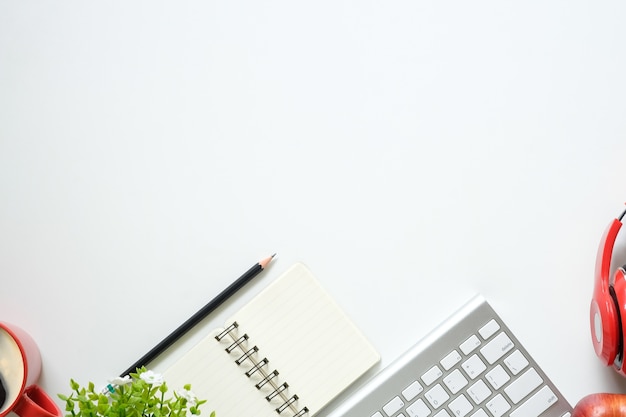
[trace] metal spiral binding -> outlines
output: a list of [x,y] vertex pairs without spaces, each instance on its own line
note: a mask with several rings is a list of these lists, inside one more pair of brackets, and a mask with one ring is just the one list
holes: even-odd
[[240,358],[239,358],[234,362],[238,365],[240,365],[254,353],[258,351],[258,349],[256,345],[254,346],[243,354]]
[[[246,371],[245,375],[249,378],[258,371],[262,374],[262,379],[254,386],[259,390],[266,385],[269,384],[274,390],[264,398],[269,402],[278,397],[284,402],[275,410],[280,416],[286,410],[290,408],[295,412],[295,404],[299,397],[294,394],[289,397],[285,394],[289,386],[286,382],[279,385],[273,381],[280,373],[275,369],[268,373],[262,369],[270,362],[266,357],[256,362],[252,355],[259,351],[258,347],[255,345],[250,348],[244,345],[249,338],[245,332],[242,336],[231,335],[231,332],[239,327],[238,322],[234,322],[214,338],[221,342],[226,336],[230,336],[233,341],[225,350],[229,354],[233,353],[236,349],[240,349],[243,353],[235,362],[238,366],[247,360],[251,361],[253,366]],[[290,417],[304,417],[309,411],[308,407],[304,407]]]
[[293,395],[279,407],[275,409],[277,410],[278,414],[280,414],[293,403],[298,400],[299,397],[297,395]]
[[225,349],[227,353],[230,353],[235,349],[241,346],[241,344],[249,338],[247,334],[244,334],[236,340],[228,347]]
[[263,358],[262,360],[255,364],[255,366],[248,370],[245,374],[248,378],[249,377],[259,370],[269,362],[267,358]]
[[279,375],[279,372],[276,370],[274,370],[266,376],[258,383],[254,386],[258,389],[262,389],[261,388],[268,383],[274,378]]
[[287,388],[289,386],[286,382],[282,384],[271,393],[267,396],[265,397],[267,401],[271,401],[272,399],[278,395]]
[[215,336],[216,341],[220,341],[233,330],[239,327],[237,322],[233,322],[232,324],[219,334],[220,335]]
[[301,417],[305,415],[305,414],[309,412],[308,408],[306,407],[305,407],[298,412],[298,413],[291,417]]

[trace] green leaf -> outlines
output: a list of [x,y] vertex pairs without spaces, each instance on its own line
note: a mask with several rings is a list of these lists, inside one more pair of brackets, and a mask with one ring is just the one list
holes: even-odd
[[[148,383],[140,378],[141,373],[146,372],[145,367],[137,369],[136,373],[131,374],[131,384],[117,387],[110,393],[105,394],[95,391],[95,385],[90,381],[85,388],[74,380],[70,379],[71,395],[58,394],[58,398],[65,402],[65,408],[67,412],[64,417],[185,417],[198,415],[202,412],[198,407],[207,401],[198,399],[194,406],[190,406],[187,400],[181,397],[173,390],[171,395],[168,395],[168,387],[166,383],[156,386]],[[190,390],[192,384],[186,384],[183,389]],[[215,417],[215,411],[210,416]]]

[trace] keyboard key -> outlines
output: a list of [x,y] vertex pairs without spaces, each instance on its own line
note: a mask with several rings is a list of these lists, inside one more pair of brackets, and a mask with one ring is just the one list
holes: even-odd
[[418,381],[414,381],[414,382],[407,387],[407,388],[402,391],[402,394],[406,401],[410,401],[414,399],[417,395],[423,391],[423,389],[421,385],[420,385]]
[[537,417],[551,406],[555,404],[558,400],[558,399],[548,386],[545,386],[524,403],[517,408],[517,409],[510,413],[510,417]]
[[444,370],[448,371],[462,359],[460,354],[455,350],[453,350],[440,361],[440,363],[444,369]]
[[493,364],[505,354],[512,349],[513,349],[514,345],[510,338],[503,332],[501,332],[492,340],[480,350],[481,353],[485,358],[489,364]]
[[445,408],[436,413],[433,417],[451,417],[450,415]]
[[483,339],[487,339],[497,332],[500,328],[500,325],[495,321],[497,320],[493,319],[489,321],[489,322],[479,329],[479,333]]
[[480,346],[481,343],[479,339],[476,335],[473,335],[463,342],[460,346],[461,351],[466,355],[470,353],[479,346]]
[[405,409],[407,413],[410,417],[427,417],[431,412],[430,408],[428,407],[422,399],[419,399]]
[[481,408],[480,408],[473,414],[469,417],[489,417],[485,411]]
[[466,373],[472,380],[476,378],[487,368],[483,361],[475,354],[472,356],[462,364],[462,367]]
[[473,410],[473,406],[467,399],[464,395],[461,395],[452,401],[451,401],[448,407],[453,413],[457,417],[464,417]]
[[504,361],[505,364],[512,373],[514,375],[516,375],[524,369],[529,363],[522,353],[518,349],[507,358]]
[[505,392],[513,403],[516,404],[529,394],[536,388],[542,384],[543,380],[533,368],[531,368],[505,388]]
[[468,389],[467,392],[470,396],[476,405],[481,403],[485,400],[491,395],[491,391],[487,385],[481,380],[479,380]]
[[442,405],[450,398],[444,388],[439,384],[438,384],[425,393],[425,397],[433,408],[437,409]]
[[428,386],[435,382],[437,379],[443,375],[443,373],[439,367],[435,365],[431,368],[423,375],[421,377],[422,381]]
[[486,403],[487,408],[493,417],[500,417],[506,413],[511,407],[510,405],[504,398],[500,393]]
[[404,406],[404,402],[399,398],[401,397],[396,396],[386,404],[383,406],[383,410],[389,417],[391,416],[400,410]]
[[497,390],[501,388],[510,380],[510,376],[508,374],[501,365],[497,365],[497,366],[486,374],[486,378],[487,380],[493,388],[493,389]]
[[448,388],[452,394],[458,393],[461,389],[467,385],[468,381],[458,369],[455,370],[445,377],[444,377],[443,381]]
[[374,413],[371,417],[383,417],[383,415],[379,412],[378,411]]

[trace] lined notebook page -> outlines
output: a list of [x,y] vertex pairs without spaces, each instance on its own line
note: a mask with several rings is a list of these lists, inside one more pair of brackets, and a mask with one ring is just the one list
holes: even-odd
[[[306,267],[300,263],[293,266],[236,313],[224,326],[237,322],[238,326],[219,342],[214,338],[221,330],[214,331],[167,370],[164,375],[170,387],[191,382],[193,390],[199,397],[208,399],[205,409],[215,410],[218,417],[265,416],[278,416],[277,409],[296,394],[297,398],[279,415],[289,417],[306,407],[310,411],[305,415],[312,416],[377,362],[380,356],[321,286]],[[244,374],[266,358],[269,362],[249,377]],[[265,399],[284,383],[289,386],[269,401]],[[258,390],[254,385],[263,382],[275,370],[279,373]],[[230,354],[224,350],[230,346],[234,347]],[[234,361],[243,357],[240,366]]]
[[258,346],[260,357],[267,356],[271,366],[280,372],[278,378],[288,383],[290,393],[299,395],[298,405],[308,407],[312,416],[379,360],[378,354],[303,264],[298,263],[237,313],[231,319],[240,323],[240,330],[249,334],[251,341]]

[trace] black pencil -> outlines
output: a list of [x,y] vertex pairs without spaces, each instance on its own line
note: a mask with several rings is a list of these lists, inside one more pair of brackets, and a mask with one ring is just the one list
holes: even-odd
[[226,300],[266,268],[270,261],[274,258],[275,254],[260,261],[252,267],[239,278],[231,284],[181,325],[147,353],[127,369],[119,376],[123,377],[134,372],[139,368],[146,365],[157,356],[163,352],[190,329],[218,307]]

